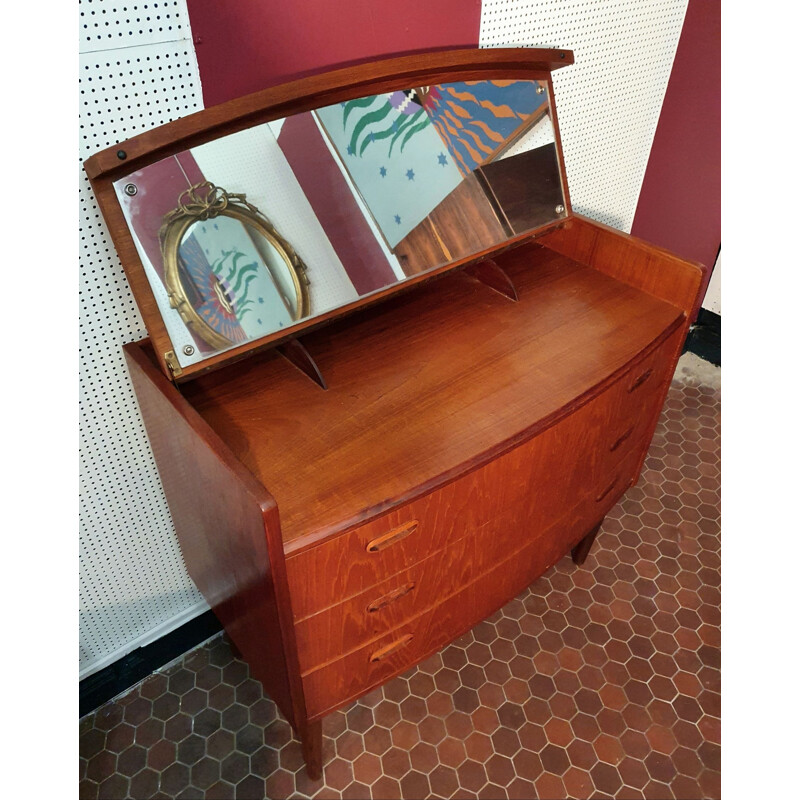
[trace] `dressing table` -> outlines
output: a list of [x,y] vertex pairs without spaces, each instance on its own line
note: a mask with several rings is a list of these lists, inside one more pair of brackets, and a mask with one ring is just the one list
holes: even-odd
[[326,715],[414,666],[504,605],[566,554],[583,563],[606,514],[638,477],[690,322],[697,310],[704,268],[571,211],[550,72],[573,62],[571,51],[535,49],[451,50],[384,60],[318,75],[228,102],[154,129],[91,157],[85,166],[150,336],[124,346],[127,363],[189,573],[257,678],[301,739],[310,777],[322,771],[322,722]]

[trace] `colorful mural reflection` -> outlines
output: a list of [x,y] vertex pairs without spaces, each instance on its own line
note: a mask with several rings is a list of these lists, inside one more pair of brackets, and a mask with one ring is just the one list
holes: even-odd
[[476,168],[495,157],[501,150],[538,120],[547,109],[547,91],[535,81],[511,81],[491,80],[424,86],[350,101],[318,110],[317,116],[390,247],[394,247]]

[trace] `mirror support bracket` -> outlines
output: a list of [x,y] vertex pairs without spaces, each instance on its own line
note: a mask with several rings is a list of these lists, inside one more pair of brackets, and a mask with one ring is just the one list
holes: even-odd
[[277,352],[296,367],[315,383],[320,386],[323,390],[327,390],[327,385],[324,378],[315,361],[306,348],[299,339],[293,338],[279,345],[275,348]]
[[489,258],[478,263],[469,265],[464,269],[465,273],[497,292],[514,301],[518,301],[518,294],[513,282],[506,272],[499,266],[495,260]]

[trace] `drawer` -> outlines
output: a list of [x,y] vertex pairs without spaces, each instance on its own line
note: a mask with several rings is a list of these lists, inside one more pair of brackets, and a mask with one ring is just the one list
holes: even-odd
[[391,630],[446,598],[507,557],[526,543],[541,536],[543,531],[530,523],[529,501],[502,509],[480,527],[410,567],[401,571],[345,600],[296,621],[295,627],[301,671],[308,672]]
[[380,685],[424,658],[425,639],[424,634],[432,609],[393,629],[382,636],[338,659],[302,676],[307,713],[311,718],[322,715]]
[[586,494],[580,500],[575,506],[572,513],[573,519],[579,520],[587,532],[596,524],[601,521],[627,490],[636,482],[647,442],[642,440],[611,469],[602,476],[602,480],[598,483]]
[[611,478],[619,465],[631,452],[637,451],[641,456],[648,445],[652,427],[660,410],[663,393],[678,343],[679,331],[653,352],[635,364],[593,405],[590,424],[596,433],[596,438],[591,455],[592,467],[589,480],[595,488]]
[[[509,589],[509,573],[499,567],[482,579],[452,595],[439,604],[344,657],[302,677],[308,713],[312,717],[326,712],[361,695],[404,671],[464,632],[501,605],[507,597],[504,593],[510,591],[514,594],[516,587]],[[502,578],[502,589],[498,584]],[[519,589],[528,584],[523,582]]]
[[[609,397],[614,413],[613,425],[609,428],[607,443],[613,445],[628,435],[633,440],[645,433],[659,407],[665,383],[671,378],[670,370],[683,332],[679,330],[674,333],[660,346],[647,356],[634,364],[612,387]],[[630,426],[637,423],[641,425],[629,435]]]
[[423,612],[438,602],[439,598],[452,594],[463,581],[463,563],[461,542],[456,542],[414,565],[344,601],[296,622],[295,629],[301,673],[306,673],[384,634]]
[[346,600],[296,622],[295,627],[301,673],[309,672],[385,634],[447,598],[537,535],[524,524],[525,514],[507,511],[482,527],[409,568]]

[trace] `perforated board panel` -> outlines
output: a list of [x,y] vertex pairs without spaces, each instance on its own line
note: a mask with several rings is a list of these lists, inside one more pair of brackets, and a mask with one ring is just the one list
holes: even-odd
[[483,47],[520,46],[565,48],[575,51],[575,64],[553,73],[557,112],[573,210],[629,233],[684,18],[689,0],[483,0],[479,45]]
[[154,2],[139,2],[127,0],[80,0],[80,53],[109,50],[169,41],[190,40],[191,36],[185,0],[158,0]]
[[[80,258],[80,609],[80,672],[82,678],[175,627],[207,607],[186,573],[121,351],[122,344],[142,338],[146,332],[87,179],[81,167],[80,198],[81,253]],[[199,77],[183,2],[142,3],[80,0],[81,25],[92,19],[110,23],[82,27],[80,70],[80,160],[137,133],[202,108]],[[106,30],[115,32],[113,36],[100,36]]]

